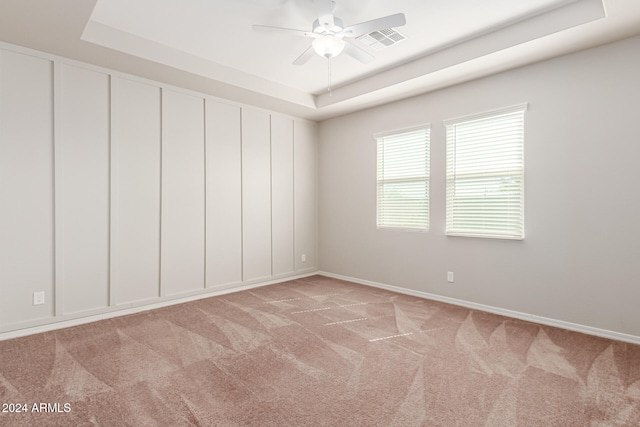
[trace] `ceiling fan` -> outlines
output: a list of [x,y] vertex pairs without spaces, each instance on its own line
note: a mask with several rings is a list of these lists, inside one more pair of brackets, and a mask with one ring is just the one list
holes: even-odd
[[335,7],[335,1],[329,0],[314,0],[318,18],[313,22],[311,31],[285,28],[262,25],[253,25],[253,30],[284,32],[309,37],[314,39],[310,47],[301,54],[292,64],[297,65],[304,65],[316,53],[321,56],[330,59],[344,52],[363,63],[370,63],[375,57],[354,43],[352,39],[371,32],[405,25],[406,21],[403,12],[387,16],[345,27],[342,20],[334,15]]

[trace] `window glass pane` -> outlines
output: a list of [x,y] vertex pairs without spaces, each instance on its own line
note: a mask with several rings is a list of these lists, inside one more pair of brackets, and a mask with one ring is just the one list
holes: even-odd
[[424,181],[406,182],[396,182],[381,184],[378,189],[379,193],[378,204],[379,202],[379,222],[381,226],[400,228],[413,228],[428,229],[428,218],[426,214],[428,211],[429,189],[428,181]]
[[378,153],[377,174],[377,224],[379,228],[387,228],[428,230],[429,224],[429,139],[430,131],[427,127],[376,137]]

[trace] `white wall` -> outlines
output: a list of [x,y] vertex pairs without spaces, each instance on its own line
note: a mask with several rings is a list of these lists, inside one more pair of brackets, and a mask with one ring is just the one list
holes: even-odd
[[205,288],[205,190],[205,148],[204,99],[200,96],[182,93],[171,90],[163,90],[162,103],[162,163],[161,264],[161,295],[173,295]]
[[112,133],[111,150],[111,215],[110,292],[112,303],[117,305],[154,299],[160,297],[161,163],[161,87],[118,77],[112,79],[113,95],[111,101],[113,113],[111,120]]
[[207,172],[206,179],[206,208],[207,220],[206,224],[207,242],[206,253],[207,263],[206,270],[208,287],[232,286],[242,282],[242,202],[241,115],[241,107],[208,100],[206,107],[207,132],[206,139]]
[[[154,304],[316,272],[316,168],[316,161],[317,127],[313,123],[219,100],[208,96],[2,43],[0,49],[0,222],[0,333],[91,316],[108,314]],[[33,305],[33,292],[44,292],[45,304]],[[295,263],[295,253],[309,254],[305,263]],[[306,131],[293,134],[298,127]]]
[[107,307],[109,303],[109,254],[110,146],[110,78],[107,74],[66,64],[56,64],[55,75],[61,95],[55,98],[56,131],[55,136],[55,157],[56,275],[56,289],[63,291],[57,293],[57,303],[62,313],[69,314]]
[[33,291],[43,291],[51,301],[54,290],[54,211],[53,196],[54,192],[53,147],[53,62],[45,59],[0,50],[0,202],[2,206],[0,210],[0,324],[4,325],[27,320],[35,321],[51,317],[53,313],[53,305],[38,305],[25,312],[24,307],[30,304]]
[[[294,121],[287,118],[271,116],[271,188],[272,222],[271,226],[272,232],[272,274],[277,275],[290,273],[295,270],[294,238]],[[310,181],[315,185],[315,180]]]
[[[259,280],[271,276],[272,264],[271,244],[272,240],[271,229],[271,192],[270,131],[269,114],[258,110],[242,109],[242,182],[243,188],[242,209],[243,231],[243,277]],[[254,241],[252,245],[247,244]]]
[[304,270],[318,265],[318,258],[316,246],[317,224],[317,179],[311,179],[317,176],[317,165],[318,159],[317,146],[315,142],[316,126],[308,122],[299,121],[294,123],[294,222],[299,225],[295,230],[295,270]]
[[[640,37],[563,57],[403,101],[329,120],[319,126],[319,232],[320,270],[349,277],[578,324],[640,337],[640,261],[640,193],[638,174],[640,151],[637,126],[640,94]],[[525,117],[525,241],[515,241],[445,236],[445,132],[443,120],[526,102],[530,105]],[[427,234],[376,230],[376,150],[372,134],[431,122],[431,229]],[[446,283],[447,271],[455,272],[455,284]]]

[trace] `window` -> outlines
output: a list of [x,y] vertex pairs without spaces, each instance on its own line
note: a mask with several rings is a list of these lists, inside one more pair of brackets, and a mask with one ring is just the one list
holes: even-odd
[[445,122],[447,137],[447,183],[446,234],[451,235],[524,239],[524,120],[525,104],[486,114],[452,120]]
[[430,130],[428,126],[389,133],[375,135],[377,143],[377,228],[385,228],[427,231],[429,227],[429,208]]

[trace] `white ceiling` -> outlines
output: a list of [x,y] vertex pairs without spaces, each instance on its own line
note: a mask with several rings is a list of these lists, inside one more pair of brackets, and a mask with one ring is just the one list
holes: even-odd
[[[401,43],[379,51],[364,47],[377,57],[372,63],[362,64],[344,53],[332,61],[332,94],[327,93],[327,60],[316,55],[302,67],[291,64],[310,44],[311,39],[295,35],[253,31],[252,23],[309,30],[316,16],[314,0],[4,0],[0,5],[0,36],[3,40],[128,72],[159,80],[149,65],[155,63],[156,70],[179,70],[195,77],[204,92],[316,120],[417,94],[555,56],[598,45],[640,33],[640,0],[336,0],[335,15],[343,20],[346,26],[400,12],[405,13],[407,25],[397,28],[407,38]],[[167,71],[160,74],[170,82],[178,79]]]
[[[303,92],[315,94],[322,92],[327,86],[326,59],[317,55],[305,66],[292,66],[292,61],[310,45],[311,39],[290,34],[269,33],[252,31],[252,24],[264,24],[310,31],[313,22],[317,17],[313,0],[126,0],[98,0],[83,39],[127,51],[143,50],[145,41],[155,42],[156,51],[144,51],[144,56],[157,57],[177,67],[187,67],[175,53],[180,52]],[[399,30],[408,37],[405,42],[379,53],[373,64],[363,64],[346,55],[339,56],[333,62],[334,78],[337,85],[422,55],[432,50],[513,20],[567,2],[566,0],[488,0],[481,2],[476,0],[418,1],[405,0],[385,1],[361,0],[337,0],[335,13],[348,25],[400,12],[404,13],[408,23]],[[98,31],[91,31],[95,23],[110,27],[111,34],[103,38],[98,37]],[[135,42],[120,46],[116,38],[119,32]]]

